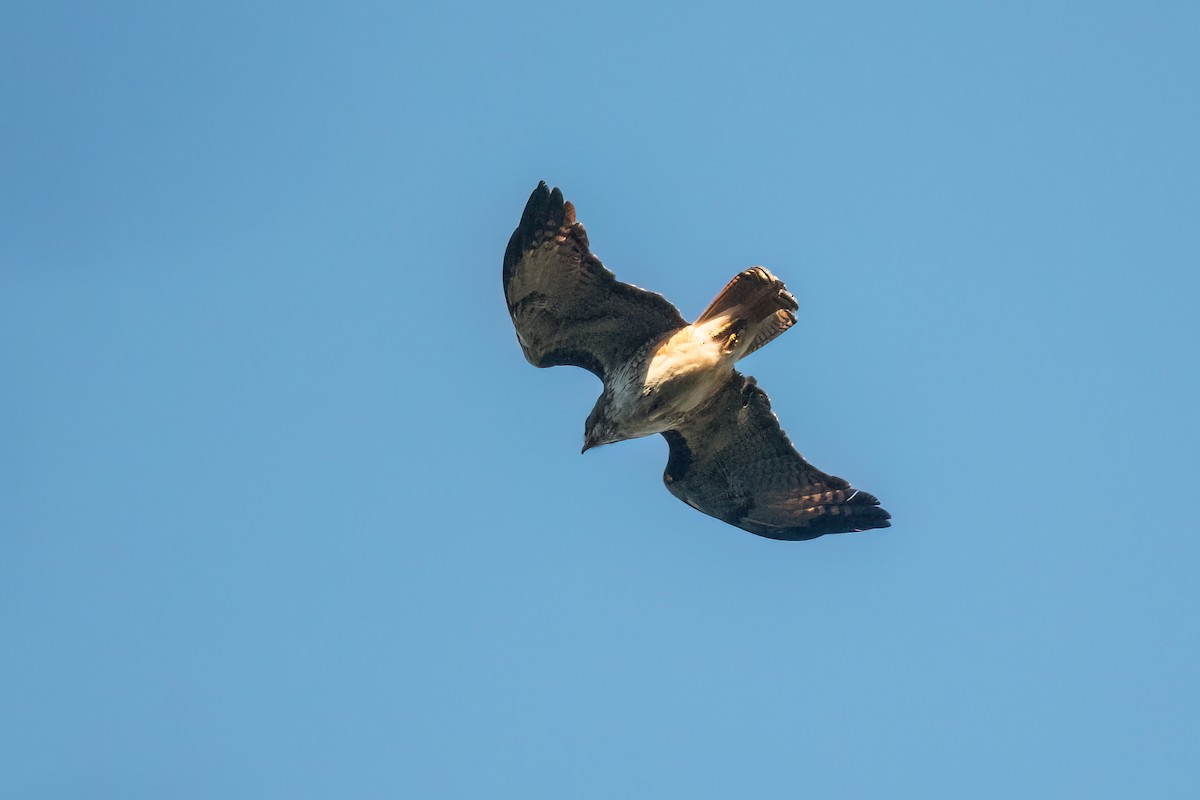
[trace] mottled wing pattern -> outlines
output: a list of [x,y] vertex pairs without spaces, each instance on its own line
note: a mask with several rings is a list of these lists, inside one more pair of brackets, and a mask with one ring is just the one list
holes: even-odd
[[676,308],[662,296],[619,281],[591,252],[583,225],[576,222],[573,204],[564,201],[559,189],[550,190],[542,181],[530,196],[519,225],[510,239],[503,263],[503,283],[508,306],[525,357],[537,367],[571,365],[585,367],[603,379],[614,367],[627,361],[645,342],[686,325]]
[[753,380],[735,372],[728,383],[680,429],[663,433],[670,446],[670,456],[663,478],[670,492],[696,509],[755,534],[774,539],[803,540],[826,534],[889,527],[889,516],[873,495],[853,489],[847,481],[824,473],[807,463],[795,450],[770,407],[769,399]]

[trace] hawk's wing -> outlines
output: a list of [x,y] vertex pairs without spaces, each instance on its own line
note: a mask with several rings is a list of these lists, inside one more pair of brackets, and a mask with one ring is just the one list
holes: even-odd
[[847,481],[824,473],[807,463],[795,450],[771,409],[767,396],[752,379],[736,372],[707,405],[696,411],[680,429],[663,432],[670,446],[670,456],[663,478],[670,492],[696,509],[751,532],[768,538],[790,540],[810,539],[825,534],[888,527],[890,516],[873,495],[853,489]]
[[530,196],[519,225],[510,239],[503,263],[503,282],[508,307],[526,358],[536,366],[574,365],[587,368],[602,379],[617,365],[627,361],[645,342],[686,325],[676,308],[662,296],[619,281],[590,251],[583,224],[576,223],[574,206],[564,200],[559,188],[552,191],[542,181]]

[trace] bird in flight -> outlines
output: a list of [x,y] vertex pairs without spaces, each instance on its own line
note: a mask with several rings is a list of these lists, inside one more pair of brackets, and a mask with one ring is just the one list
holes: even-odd
[[694,323],[688,324],[664,296],[619,281],[590,250],[587,236],[570,202],[542,181],[531,195],[502,260],[505,297],[525,358],[536,367],[571,365],[586,368],[603,380],[603,391],[585,422],[583,450],[660,432],[670,445],[664,480],[669,492],[695,509],[760,536],[782,540],[807,540],[826,534],[888,527],[890,516],[875,497],[811,466],[794,448],[755,381],[732,368],[737,361],[776,338],[796,322],[797,303],[781,281],[761,266],[751,267],[735,276]]

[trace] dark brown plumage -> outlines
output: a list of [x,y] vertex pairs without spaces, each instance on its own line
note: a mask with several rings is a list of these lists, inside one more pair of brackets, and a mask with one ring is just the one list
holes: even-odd
[[825,534],[888,527],[890,516],[875,497],[813,467],[796,452],[755,381],[732,369],[732,364],[777,337],[795,323],[796,301],[777,278],[760,266],[745,270],[734,278],[690,327],[671,304],[660,295],[618,281],[590,251],[584,227],[575,220],[575,207],[543,182],[534,190],[502,261],[505,297],[524,355],[535,366],[575,365],[588,369],[604,381],[604,390],[587,422],[584,448],[660,432],[669,442],[670,455],[663,479],[671,493],[698,510],[760,536],[786,540],[810,539]]
[[687,325],[675,307],[662,296],[619,281],[591,252],[584,227],[575,221],[575,209],[556,188],[551,192],[543,181],[529,198],[520,223],[510,239],[503,263],[503,280],[508,306],[526,357],[535,366],[571,365],[586,368],[602,379],[615,365],[627,361],[637,349],[655,336]]

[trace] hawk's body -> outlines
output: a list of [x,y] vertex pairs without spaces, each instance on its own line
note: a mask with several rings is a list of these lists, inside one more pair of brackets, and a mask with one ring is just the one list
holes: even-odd
[[732,368],[735,362],[772,340],[795,323],[796,302],[781,282],[762,267],[752,267],[735,277],[691,326],[663,296],[618,281],[589,250],[586,234],[560,192],[541,183],[532,195],[505,254],[503,275],[506,298],[523,352],[534,366],[575,365],[589,369],[604,381],[604,389],[586,423],[584,448],[662,432],[671,447],[664,479],[670,491],[696,509],[760,535],[778,539],[809,539],[823,534],[889,526],[889,516],[874,497],[812,467],[791,446],[760,388]]

